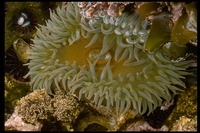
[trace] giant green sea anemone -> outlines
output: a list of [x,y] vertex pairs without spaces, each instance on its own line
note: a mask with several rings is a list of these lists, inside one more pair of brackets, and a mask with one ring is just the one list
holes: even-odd
[[187,61],[183,59],[173,61],[160,49],[153,53],[148,53],[143,50],[143,46],[148,36],[147,21],[140,18],[137,11],[132,14],[124,13],[120,16],[116,18],[112,18],[106,14],[90,19],[84,17],[81,13],[77,3],[68,3],[67,6],[58,7],[55,11],[50,11],[50,20],[46,21],[46,25],[40,25],[38,29],[32,45],[31,55],[29,56],[30,62],[27,64],[30,70],[25,77],[30,76],[31,80],[30,83],[33,89],[40,89],[45,88],[48,93],[51,94],[53,89],[65,90],[67,93],[74,94],[81,100],[86,99],[98,106],[105,105],[108,109],[115,106],[117,113],[125,113],[130,109],[134,109],[142,115],[146,112],[151,113],[156,107],[161,105],[163,101],[170,101],[171,95],[185,88],[185,84],[182,80],[184,76],[190,74],[184,70],[188,68],[191,61]]

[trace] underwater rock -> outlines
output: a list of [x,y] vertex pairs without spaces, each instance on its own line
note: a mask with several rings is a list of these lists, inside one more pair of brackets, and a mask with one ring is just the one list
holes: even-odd
[[78,100],[76,97],[65,94],[67,93],[61,92],[57,92],[51,100],[51,104],[53,108],[52,116],[56,118],[57,121],[61,121],[63,126],[65,126],[69,131],[73,131],[73,125],[79,116],[81,112],[83,112],[85,106],[79,101]]
[[197,131],[197,114],[195,117],[191,118],[185,117],[187,116],[182,116],[177,120],[176,120],[175,124],[174,122],[170,131],[173,131],[171,132],[176,131]]
[[93,18],[95,16],[93,15],[98,16],[99,16],[106,12],[109,16],[113,17],[117,17],[120,16],[125,7],[129,4],[133,3],[135,2],[79,2],[78,5],[81,9],[85,17]]
[[182,131],[190,130],[196,131],[197,129],[197,118],[196,120],[197,114],[197,85],[193,85],[195,84],[188,86],[185,92],[180,93],[177,97],[177,102],[175,107],[170,115],[166,120],[165,123],[169,128],[170,132],[171,130],[175,131],[175,130],[179,131],[183,130]]
[[26,96],[21,98],[17,105],[15,109],[19,112],[18,113],[22,115],[22,119],[26,122],[33,124],[35,124],[39,122],[41,122],[46,119],[48,119],[49,114],[53,109],[51,105],[51,97],[42,90],[37,90],[39,91],[34,91]]
[[139,120],[139,121],[133,123],[129,125],[124,129],[121,131],[135,131],[146,132],[161,131],[169,131],[168,127],[165,125],[164,124],[161,128],[157,129],[153,128],[150,126],[149,125],[146,121]]
[[[75,97],[62,92],[56,91],[54,96],[52,97],[47,94],[44,89],[36,90],[22,98],[18,102],[14,112],[10,118],[5,123],[5,127],[7,131],[15,130],[12,125],[19,125],[20,128],[15,129],[18,131],[34,131],[37,126],[35,128],[31,128],[28,130],[24,127],[20,126],[24,123],[32,125],[40,125],[40,129],[36,130],[47,131],[93,131],[96,123],[99,127],[98,131],[99,130],[103,130],[110,131],[115,131],[119,129],[129,118],[133,118],[133,112],[129,112],[117,118],[111,110],[107,112],[107,108],[102,106],[98,109],[89,105],[87,102],[82,102],[78,101]],[[11,120],[20,117],[21,121],[16,121],[10,122]]]
[[[31,93],[20,99],[15,108],[15,114],[20,115],[20,119],[22,119],[24,123],[30,124],[37,125],[38,123],[42,125],[41,131],[42,130],[47,130],[45,126],[58,122],[57,125],[63,128],[58,130],[64,130],[71,131],[73,127],[73,125],[72,125],[78,117],[83,108],[76,98],[72,96],[68,96],[65,94],[60,92],[56,95],[54,97],[50,97],[43,89],[41,90],[36,90]],[[21,128],[17,129],[20,131],[24,131],[26,129]],[[10,127],[6,129],[10,130]],[[54,129],[48,129],[50,130],[48,131],[52,130]],[[17,125],[17,121],[15,121],[16,123]]]
[[16,110],[15,111],[12,115],[5,123],[5,131],[41,131],[42,125],[39,123],[34,124],[36,125],[32,124],[28,124],[23,121],[21,115],[18,114]]
[[[21,98],[31,92],[30,85],[26,82],[20,82],[16,80],[11,76],[7,73],[5,73],[4,82],[5,86],[4,87],[4,107],[5,115],[8,115],[13,113],[14,109],[17,104],[17,103],[20,99]],[[6,118],[5,120],[7,120]]]

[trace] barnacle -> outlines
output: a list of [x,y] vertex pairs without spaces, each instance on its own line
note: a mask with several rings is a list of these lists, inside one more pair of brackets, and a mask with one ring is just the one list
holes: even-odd
[[185,84],[182,80],[184,76],[190,74],[184,70],[189,67],[189,66],[192,61],[188,61],[183,58],[178,60],[171,60],[161,48],[155,52],[151,53],[144,51],[144,44],[148,36],[147,21],[140,18],[137,10],[132,14],[124,13],[120,16],[115,18],[111,17],[107,14],[91,19],[86,18],[81,14],[76,2],[68,3],[67,6],[58,7],[56,11],[50,11],[50,19],[46,21],[46,25],[41,25],[37,29],[36,36],[32,39],[33,43],[30,57],[29,55],[30,62],[26,64],[30,70],[25,77],[30,76],[31,80],[30,83],[33,89],[40,89],[45,88],[49,94],[53,94],[52,90],[58,89],[63,90],[70,94],[74,94],[81,100],[86,99],[98,106],[104,105],[108,108],[115,107],[117,113],[126,113],[131,107],[141,114],[146,112],[150,113],[165,100],[169,102],[171,98],[171,94],[180,91],[185,88]]

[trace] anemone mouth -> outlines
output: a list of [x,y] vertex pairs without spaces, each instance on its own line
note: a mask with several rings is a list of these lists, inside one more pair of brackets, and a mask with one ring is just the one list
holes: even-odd
[[31,80],[30,83],[33,89],[40,89],[45,88],[48,93],[52,95],[51,88],[64,89],[68,93],[77,95],[79,99],[85,98],[89,100],[99,107],[103,104],[108,108],[115,106],[117,112],[124,113],[131,108],[142,114],[148,111],[150,114],[156,107],[161,105],[163,100],[170,101],[171,97],[171,93],[169,92],[176,93],[186,87],[182,79],[190,73],[184,71],[191,61],[182,60],[178,62],[173,62],[167,57],[162,54],[159,50],[155,53],[150,54],[143,51],[143,45],[148,35],[147,22],[139,17],[137,11],[133,14],[123,13],[120,17],[114,18],[105,15],[92,19],[88,19],[81,16],[80,10],[76,3],[68,3],[66,7],[58,7],[56,11],[50,11],[50,20],[46,21],[46,26],[40,25],[40,28],[37,28],[37,36],[32,40],[34,44],[32,46],[31,55],[29,56],[30,62],[26,64],[30,70],[25,77],[30,76]]

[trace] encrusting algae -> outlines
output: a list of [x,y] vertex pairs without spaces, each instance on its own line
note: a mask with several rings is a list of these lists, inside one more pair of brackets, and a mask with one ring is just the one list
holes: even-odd
[[[73,128],[71,127],[76,120],[77,119],[84,108],[81,104],[75,97],[67,95],[66,94],[62,92],[58,92],[53,98],[48,95],[43,89],[39,90],[36,90],[31,93],[20,99],[15,108],[15,114],[13,115],[19,116],[22,120],[24,122],[27,124],[38,125],[40,125],[41,129],[39,130],[44,130],[45,126],[45,123],[49,123],[53,122],[48,120],[53,120],[62,121],[62,122],[66,127],[64,128],[69,128],[66,130],[69,130]],[[6,125],[7,125],[6,128],[12,127],[14,124],[9,120]]]

